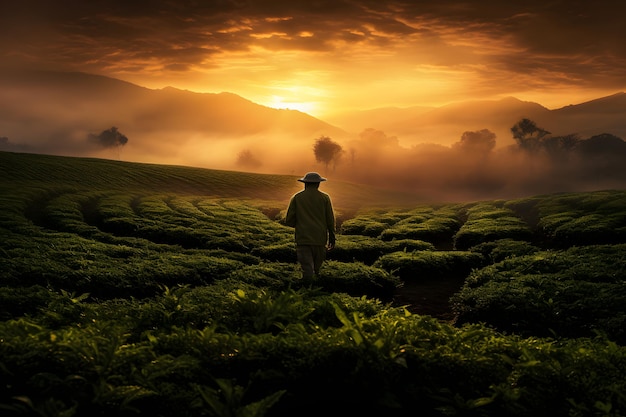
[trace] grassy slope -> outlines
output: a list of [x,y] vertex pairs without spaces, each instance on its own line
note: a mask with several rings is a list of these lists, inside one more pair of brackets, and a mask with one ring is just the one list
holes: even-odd
[[[0,152],[0,183],[5,182],[13,184],[20,182],[30,185],[42,184],[94,189],[115,189],[138,190],[146,192],[171,193],[225,197],[251,198],[274,201],[286,205],[290,196],[302,188],[302,184],[296,181],[299,176],[260,174],[179,166],[136,163],[90,158],[81,158],[4,152]],[[331,179],[319,188],[330,194],[337,210],[353,210],[363,206],[394,206],[418,203],[417,199],[405,194],[343,182],[335,182]]]

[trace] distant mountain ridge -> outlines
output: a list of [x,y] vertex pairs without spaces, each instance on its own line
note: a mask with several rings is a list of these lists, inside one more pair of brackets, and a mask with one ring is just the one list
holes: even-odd
[[561,113],[605,113],[613,111],[619,113],[623,116],[626,105],[626,92],[619,92],[605,97],[604,97],[581,103],[576,105],[568,105],[554,111]]
[[[13,99],[19,94],[16,89],[23,95],[40,92],[44,94],[33,98],[38,102],[37,110],[49,103],[52,108],[60,105],[79,110],[84,106],[98,108],[116,108],[118,124],[129,122],[142,122],[154,117],[159,118],[149,121],[160,128],[190,129],[197,128],[240,134],[247,134],[287,127],[293,129],[308,131],[327,131],[331,134],[341,134],[340,129],[305,113],[292,110],[275,109],[260,105],[235,94],[226,92],[218,93],[200,93],[169,87],[161,89],[150,89],[117,79],[98,75],[75,72],[30,71],[18,73],[0,73],[0,84],[5,92],[12,91]],[[14,100],[2,103],[2,109],[15,105]],[[100,106],[95,106],[96,102],[100,102]]]
[[620,92],[615,94],[579,104],[551,110],[537,103],[523,101],[513,97],[509,97],[498,100],[477,100],[451,104],[436,108],[413,107],[404,109],[394,109],[384,108],[344,114],[329,120],[334,124],[353,131],[360,125],[369,123],[368,127],[383,131],[389,136],[397,136],[404,144],[433,143],[449,145],[459,140],[464,132],[488,129],[497,134],[497,142],[505,146],[512,143],[511,127],[522,118],[529,118],[556,136],[577,133],[584,138],[605,133],[610,133],[626,139],[626,93]]
[[[149,89],[116,79],[92,74],[36,71],[17,72],[0,72],[0,150],[51,154],[55,155],[101,157],[133,161],[270,172],[290,172],[303,165],[303,161],[311,157],[313,140],[323,135],[330,136],[339,140],[350,135],[341,129],[299,111],[265,107],[232,93],[200,93],[168,87],[163,89]],[[115,126],[129,141],[122,147],[104,147],[99,143],[87,139]]]
[[436,108],[418,106],[406,108],[383,108],[347,113],[323,120],[295,110],[276,109],[260,105],[232,93],[200,93],[168,87],[161,89],[150,89],[117,79],[92,74],[40,71],[16,72],[0,71],[0,145],[0,149],[77,156],[103,156],[101,151],[86,142],[86,137],[116,125],[130,140],[123,150],[125,159],[141,162],[173,163],[229,169],[236,168],[237,155],[247,151],[253,164],[238,167],[245,170],[280,161],[279,172],[290,172],[314,165],[311,148],[314,140],[323,134],[342,144],[356,138],[367,128],[383,131],[388,137],[395,136],[401,145],[407,147],[427,143],[448,146],[459,141],[464,132],[487,129],[495,133],[498,147],[513,144],[510,128],[522,118],[529,118],[556,136],[577,133],[583,138],[606,133],[626,138],[626,93],[621,92],[594,100],[553,110],[536,103],[509,97],[498,100],[478,100],[451,104]]

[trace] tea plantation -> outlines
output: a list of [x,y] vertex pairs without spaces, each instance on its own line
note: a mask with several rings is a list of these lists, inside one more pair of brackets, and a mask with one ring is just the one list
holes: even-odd
[[[382,416],[626,416],[626,190],[611,190],[536,196],[514,200],[422,204],[391,192],[329,181],[324,187],[333,197],[338,218],[337,244],[315,282],[302,282],[295,256],[292,230],[281,223],[289,197],[301,187],[295,177],[218,171],[197,168],[0,152],[0,416],[315,416],[327,412]],[[415,297],[408,303],[399,303],[398,295],[408,287],[424,289],[457,286],[447,303],[449,319],[420,313],[424,297]]]

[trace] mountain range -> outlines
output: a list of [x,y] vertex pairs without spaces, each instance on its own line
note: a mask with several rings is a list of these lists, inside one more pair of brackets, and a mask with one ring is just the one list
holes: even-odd
[[[384,108],[340,114],[324,121],[296,110],[275,109],[260,105],[232,93],[199,93],[173,88],[149,89],[120,80],[92,74],[39,71],[17,72],[1,71],[0,80],[0,149],[77,156],[111,156],[113,151],[126,160],[233,169],[253,169],[272,159],[276,164],[263,164],[281,172],[301,171],[302,160],[311,161],[313,140],[324,135],[340,143],[358,138],[360,133],[369,128],[383,132],[388,137],[396,137],[399,144],[405,147],[430,143],[448,146],[458,142],[464,132],[487,129],[496,134],[498,147],[513,144],[510,128],[522,118],[529,118],[554,135],[579,134],[583,139],[606,132],[626,139],[626,93],[621,92],[594,100],[551,110],[537,103],[523,101],[510,97],[499,100],[476,100],[436,107]],[[113,126],[130,139],[123,149],[102,149],[87,139]],[[293,157],[299,154],[306,154],[308,159]]]
[[[113,156],[111,149],[102,149],[86,140],[113,126],[130,139],[123,150],[123,159],[134,161],[222,167],[232,166],[238,153],[246,149],[274,147],[288,140],[310,141],[321,135],[337,137],[347,134],[340,129],[304,113],[288,110],[278,110],[256,104],[232,93],[208,94],[170,88],[153,90],[115,79],[91,74],[33,71],[16,73],[4,71],[0,75],[0,137],[4,137],[4,148],[29,152],[79,156]],[[229,152],[228,158],[224,158],[225,152]]]
[[508,145],[513,143],[510,128],[522,118],[532,119],[539,126],[555,135],[578,134],[583,139],[606,132],[626,139],[626,93],[620,92],[609,96],[578,104],[551,110],[537,103],[522,101],[513,97],[496,100],[477,100],[451,104],[436,108],[422,107],[400,108],[385,108],[349,113],[334,117],[328,121],[350,131],[359,131],[366,121],[376,126],[370,126],[385,132],[387,136],[396,136],[401,143],[408,145],[420,143],[437,143],[447,145],[457,142],[464,132],[487,129],[496,134],[498,145]]

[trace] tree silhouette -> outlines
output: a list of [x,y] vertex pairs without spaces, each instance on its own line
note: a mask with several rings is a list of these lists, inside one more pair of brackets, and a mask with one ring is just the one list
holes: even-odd
[[245,168],[250,168],[254,169],[258,168],[262,166],[262,163],[250,150],[246,149],[240,152],[237,157],[236,164]]
[[595,157],[596,156],[601,156],[606,157],[610,156],[614,158],[623,158],[626,154],[626,142],[619,137],[612,134],[605,133],[593,136],[588,139],[578,141],[575,148],[584,155]]
[[496,147],[496,134],[487,129],[483,129],[479,131],[467,131],[463,133],[460,141],[453,144],[452,148],[462,152],[466,152],[473,155],[487,155]]
[[128,138],[120,132],[117,127],[114,126],[109,129],[103,131],[98,135],[90,134],[89,138],[97,143],[103,147],[107,148],[123,146],[128,142]]
[[326,171],[328,170],[328,166],[332,161],[335,165],[337,163],[340,157],[343,150],[341,146],[337,143],[333,141],[330,137],[324,136],[320,136],[315,142],[313,149],[315,156],[317,162],[324,163]]
[[117,127],[114,126],[109,129],[102,131],[99,135],[91,134],[88,135],[88,139],[103,148],[114,149],[117,155],[118,160],[120,156],[121,148],[128,142],[128,138],[120,132]]
[[563,158],[567,158],[568,154],[575,148],[581,140],[578,134],[573,133],[564,136],[548,137],[543,139],[541,144],[544,149],[549,156],[553,159]]
[[514,138],[517,142],[520,148],[530,151],[537,151],[541,146],[542,139],[546,136],[550,134],[550,132],[538,127],[535,122],[527,118],[523,118],[510,128]]

